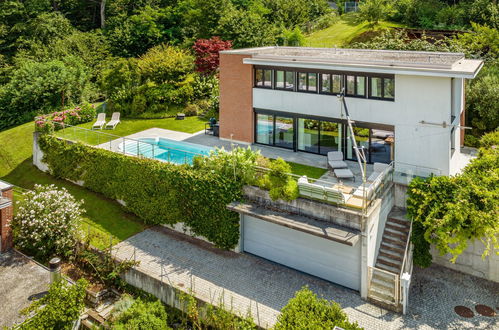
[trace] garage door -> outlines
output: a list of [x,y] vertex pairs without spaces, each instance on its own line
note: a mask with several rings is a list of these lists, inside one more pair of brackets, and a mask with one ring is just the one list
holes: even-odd
[[354,246],[346,245],[269,222],[245,215],[243,225],[243,247],[244,251],[327,280],[355,290],[360,290],[360,241]]

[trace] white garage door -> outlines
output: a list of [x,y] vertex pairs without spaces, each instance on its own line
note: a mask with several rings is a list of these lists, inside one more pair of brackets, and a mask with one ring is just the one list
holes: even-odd
[[360,291],[360,241],[353,247],[309,234],[245,215],[243,226],[243,249],[247,252],[324,279]]

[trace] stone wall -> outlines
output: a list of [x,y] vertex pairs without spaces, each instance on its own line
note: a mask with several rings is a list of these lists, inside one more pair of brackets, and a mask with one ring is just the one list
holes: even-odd
[[0,252],[5,252],[11,248],[13,243],[12,230],[10,224],[13,218],[13,186],[3,181],[0,181]]
[[440,256],[437,250],[433,246],[431,250],[434,263],[448,268],[495,282],[499,282],[499,257],[493,252],[483,260],[482,255],[485,247],[479,240],[474,242],[470,242],[468,247],[457,259],[455,263],[450,262],[451,255]]

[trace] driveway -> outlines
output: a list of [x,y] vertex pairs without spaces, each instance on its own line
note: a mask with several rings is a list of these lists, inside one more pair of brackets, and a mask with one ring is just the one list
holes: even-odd
[[471,318],[464,318],[454,313],[454,307],[461,304],[474,310],[475,305],[481,304],[496,308],[499,304],[499,285],[438,266],[433,266],[424,270],[416,269],[414,273],[410,296],[410,311],[405,316],[384,310],[361,299],[358,292],[331,283],[248,254],[239,254],[214,248],[209,244],[172,231],[163,227],[156,227],[142,232],[116,245],[114,252],[120,259],[129,259],[135,257],[140,263],[137,267],[142,271],[155,278],[163,277],[165,282],[187,291],[191,288],[196,296],[205,301],[215,303],[223,300],[225,306],[246,315],[249,311],[260,325],[266,327],[273,325],[281,309],[298,289],[306,285],[321,297],[339,302],[352,321],[356,321],[366,329],[497,329],[497,317],[488,317],[477,314]]

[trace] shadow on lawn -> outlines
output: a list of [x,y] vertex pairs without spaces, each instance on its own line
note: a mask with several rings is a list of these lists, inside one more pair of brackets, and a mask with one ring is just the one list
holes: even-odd
[[59,187],[64,187],[78,200],[83,200],[83,208],[87,211],[84,215],[84,222],[89,224],[100,232],[106,234],[112,234],[119,242],[145,229],[146,225],[141,222],[135,215],[124,210],[122,206],[115,201],[97,193],[64,180],[58,179],[37,169],[32,163],[32,157],[24,161],[7,175],[0,179],[26,189],[32,189],[35,184],[53,184]]

